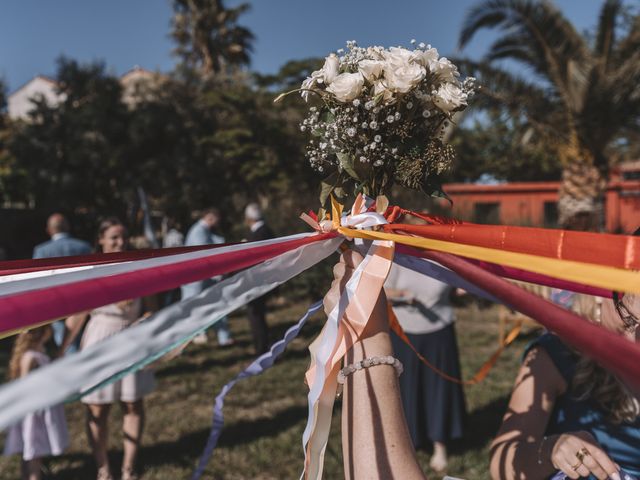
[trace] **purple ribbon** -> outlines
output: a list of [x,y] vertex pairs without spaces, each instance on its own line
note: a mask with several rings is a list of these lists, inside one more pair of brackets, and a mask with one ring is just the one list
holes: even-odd
[[[566,480],[570,478],[564,472],[560,471],[559,471],[550,479],[553,480]],[[638,480],[637,478],[629,474],[623,470],[620,470],[619,473],[621,477],[622,480]]]
[[270,351],[263,354],[255,360],[232,380],[225,385],[215,399],[213,414],[212,427],[204,450],[199,460],[198,465],[192,476],[192,480],[197,480],[201,478],[205,468],[212,456],[223,428],[224,422],[223,409],[225,397],[237,382],[242,379],[260,374],[272,366],[288,345],[298,334],[308,319],[312,315],[322,308],[322,301],[318,301],[312,305],[300,320],[293,326],[288,329],[282,339],[272,345]]

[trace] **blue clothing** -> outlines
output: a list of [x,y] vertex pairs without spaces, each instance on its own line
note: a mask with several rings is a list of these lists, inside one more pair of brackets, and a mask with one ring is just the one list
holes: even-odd
[[[207,225],[201,220],[193,225],[188,231],[185,242],[185,246],[195,246],[217,244],[221,244],[225,242],[224,237],[212,233]],[[182,295],[182,299],[188,298],[196,295],[212,285],[218,280],[214,278],[182,285],[181,289]]]
[[[199,220],[188,231],[185,241],[185,246],[194,246],[216,244],[221,244],[225,242],[224,237],[214,234],[204,221]],[[184,299],[195,296],[216,283],[222,277],[215,277],[215,278],[189,283],[181,286],[181,298]],[[228,326],[228,317],[224,317],[214,325],[217,335],[219,344],[224,345],[231,341],[231,335]]]
[[46,242],[40,244],[35,247],[33,253],[33,258],[37,259],[68,256],[83,255],[91,253],[92,249],[88,243],[78,239],[76,239],[65,233],[61,233],[54,235],[54,238]]
[[[57,233],[48,241],[40,244],[35,247],[33,253],[33,259],[39,259],[68,256],[83,255],[91,253],[93,248],[86,242],[72,237],[67,233]],[[54,341],[57,346],[61,346],[64,339],[65,331],[65,322],[61,320],[52,323]],[[79,349],[80,336],[67,348],[67,353],[72,353]]]
[[562,343],[558,337],[550,333],[545,333],[527,347],[527,351],[534,347],[540,347],[548,354],[557,369],[568,385],[568,391],[557,399],[546,430],[545,435],[551,435],[574,431],[589,431],[612,460],[619,464],[621,468],[630,474],[636,476],[640,476],[640,417],[631,423],[625,423],[615,424],[608,419],[606,414],[594,400],[578,400],[572,395],[570,390],[577,363],[578,356]]

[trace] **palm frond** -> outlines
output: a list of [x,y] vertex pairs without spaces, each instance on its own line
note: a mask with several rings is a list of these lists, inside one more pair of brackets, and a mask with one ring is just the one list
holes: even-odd
[[553,134],[562,135],[565,129],[563,110],[559,107],[559,103],[553,93],[530,81],[484,62],[480,63],[467,60],[455,59],[455,62],[463,73],[477,78],[480,89],[472,104],[474,108],[487,109],[499,109],[507,111],[513,119],[524,119],[540,133],[546,135]]
[[594,47],[596,56],[598,57],[602,69],[607,70],[610,62],[610,58],[616,41],[616,23],[622,7],[620,0],[606,0],[600,13],[596,42]]
[[615,54],[617,61],[624,61],[627,59],[640,49],[640,15],[637,15],[632,21],[626,36],[620,40],[617,46]]
[[538,54],[527,42],[528,38],[524,38],[521,34],[516,32],[499,38],[491,45],[489,52],[485,57],[488,62],[501,59],[514,59],[529,66],[538,73],[544,75],[545,67]]
[[[545,1],[541,2],[532,0],[485,0],[470,10],[465,19],[459,39],[460,48],[464,47],[478,31],[484,28],[498,28],[503,31],[508,39],[507,46],[498,42],[502,50],[497,52],[498,58],[508,58],[507,53],[514,53],[514,60],[523,61],[524,57],[527,63],[535,68],[538,73],[548,78],[565,98],[567,103],[572,102],[568,90],[576,84],[576,79],[571,76],[578,74],[577,79],[585,76],[591,65],[591,56],[585,41],[572,25],[553,4]],[[579,68],[568,69],[569,59],[573,59]],[[517,42],[521,43],[522,48],[516,48]]]

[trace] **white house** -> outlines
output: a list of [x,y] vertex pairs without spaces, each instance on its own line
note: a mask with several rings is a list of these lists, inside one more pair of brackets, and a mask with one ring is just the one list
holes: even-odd
[[[65,98],[63,94],[57,94],[57,82],[39,74],[7,97],[8,114],[11,119],[28,120],[28,114],[34,107],[32,99],[43,97],[50,106],[56,106]],[[165,78],[162,74],[144,69],[136,66],[121,77],[120,81],[123,88],[122,101],[133,109],[138,101],[150,99],[150,87],[157,86]]]
[[28,119],[28,113],[32,110],[34,105],[32,100],[40,97],[44,98],[49,105],[54,106],[58,104],[63,100],[64,96],[57,93],[57,82],[44,76],[38,75],[23,85],[7,97],[7,111],[11,119]]

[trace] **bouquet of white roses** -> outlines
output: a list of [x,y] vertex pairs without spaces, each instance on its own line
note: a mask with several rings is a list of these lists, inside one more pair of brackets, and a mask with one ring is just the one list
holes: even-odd
[[307,156],[314,169],[332,174],[323,182],[321,202],[332,192],[342,198],[353,185],[355,194],[360,192],[373,197],[386,194],[393,183],[397,182],[407,187],[421,190],[430,195],[442,195],[439,177],[451,165],[454,150],[443,142],[444,131],[454,112],[464,110],[474,91],[474,78],[460,81],[457,67],[444,57],[439,57],[437,50],[421,43],[411,50],[399,47],[385,48],[377,46],[365,48],[358,47],[355,41],[347,42],[347,51],[340,50],[327,56],[323,67],[304,81],[299,91],[306,101],[313,94],[319,95],[321,102],[309,108],[309,113],[299,128],[311,136],[307,148]]

